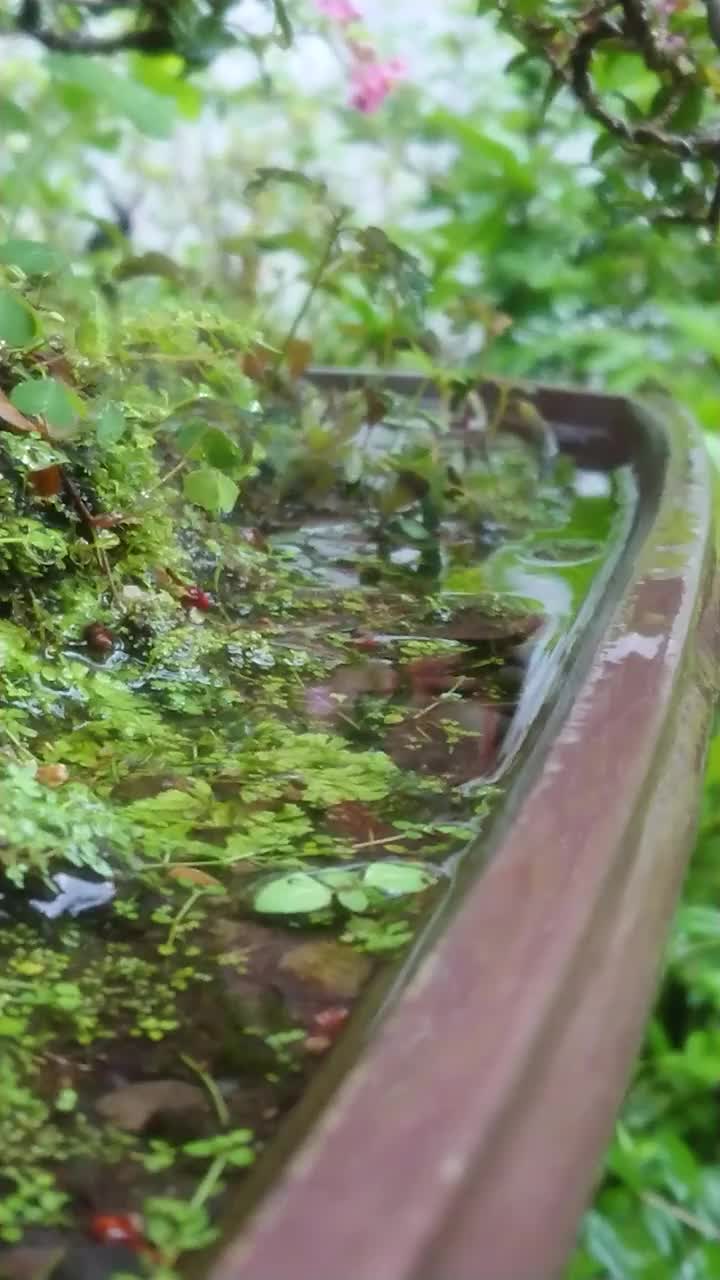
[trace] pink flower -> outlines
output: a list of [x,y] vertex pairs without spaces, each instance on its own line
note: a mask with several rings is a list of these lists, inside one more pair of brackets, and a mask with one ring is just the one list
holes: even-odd
[[377,111],[397,82],[407,74],[407,68],[402,59],[394,58],[384,62],[366,58],[355,59],[351,73],[350,106],[366,115]]
[[315,0],[316,8],[326,17],[340,25],[348,25],[362,20],[362,14],[350,0]]

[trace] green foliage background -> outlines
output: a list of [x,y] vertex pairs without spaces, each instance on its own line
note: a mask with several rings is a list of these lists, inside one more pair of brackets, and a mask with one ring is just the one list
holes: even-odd
[[[241,342],[261,336],[271,344],[284,332],[321,260],[339,209],[346,229],[298,332],[318,362],[349,364],[369,362],[578,382],[628,393],[653,383],[666,387],[710,433],[720,425],[720,315],[718,247],[709,231],[676,223],[660,225],[653,214],[677,195],[678,172],[659,161],[641,174],[606,145],[564,90],[549,100],[543,74],[492,21],[492,6],[455,1],[414,70],[411,4],[405,42],[410,74],[375,117],[363,117],[344,106],[343,73],[326,54],[335,37],[312,5],[260,5],[246,29],[243,6],[177,5],[187,19],[172,48],[153,53],[133,50],[106,57],[51,50],[15,30],[19,5],[0,3],[0,120],[4,141],[0,165],[2,239],[14,245],[0,262],[0,329],[19,346],[31,345],[38,332],[62,337],[72,315],[70,346],[122,367],[122,323],[108,340],[105,309],[203,314],[206,326],[228,322]],[[568,1275],[571,1280],[709,1280],[720,1277],[720,908],[720,737],[711,750],[697,849],[671,941],[662,991],[596,1200]],[[641,62],[619,51],[601,67],[605,89],[633,106],[655,91]],[[399,248],[389,271],[376,272],[366,222],[380,221]],[[250,194],[246,186],[260,163],[302,173],[314,180],[269,182]],[[129,243],[114,226],[112,200],[137,209]],[[310,54],[327,72],[310,88],[297,69]],[[65,32],[77,30],[76,5],[56,5]],[[105,234],[105,252],[88,254],[87,239],[99,231]],[[108,408],[104,442],[123,432]],[[206,502],[221,509],[224,498],[213,490]],[[366,191],[385,192],[373,208]],[[682,173],[684,194],[693,172]]]

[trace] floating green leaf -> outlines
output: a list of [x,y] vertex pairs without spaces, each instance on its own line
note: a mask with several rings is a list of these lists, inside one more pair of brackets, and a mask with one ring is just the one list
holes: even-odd
[[436,880],[435,874],[427,868],[418,864],[409,864],[385,861],[372,863],[364,873],[363,882],[368,887],[376,889],[391,896],[399,896],[421,892],[431,886]]
[[333,896],[331,890],[317,879],[303,872],[297,872],[272,880],[260,889],[254,900],[255,909],[264,914],[281,914],[286,915],[305,914],[321,910],[329,906]]
[[348,911],[355,913],[361,913],[365,912],[370,904],[368,896],[361,889],[347,889],[338,891],[337,896],[338,903]]

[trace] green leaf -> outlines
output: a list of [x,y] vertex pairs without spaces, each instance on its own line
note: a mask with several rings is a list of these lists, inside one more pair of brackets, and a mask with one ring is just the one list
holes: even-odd
[[29,115],[12,100],[5,98],[0,98],[0,128],[5,132],[17,132],[28,131],[33,127]]
[[13,390],[10,396],[12,403],[25,414],[44,417],[51,425],[61,428],[68,428],[74,425],[78,415],[79,403],[64,384],[54,377],[28,379],[18,384]]
[[217,1237],[217,1230],[212,1226],[206,1209],[202,1206],[170,1197],[151,1197],[146,1200],[143,1206],[145,1232],[150,1242],[164,1252],[177,1252],[203,1248]]
[[127,426],[126,421],[118,405],[111,402],[103,406],[98,416],[96,426],[96,438],[99,445],[103,447],[108,447],[120,440],[124,434]]
[[221,1133],[207,1139],[193,1140],[184,1144],[183,1150],[186,1154],[207,1159],[222,1157],[230,1163],[240,1167],[252,1163],[254,1158],[251,1145],[253,1138],[253,1130],[243,1128]]
[[329,906],[332,901],[332,892],[327,886],[303,872],[297,872],[273,880],[260,889],[254,900],[255,909],[264,914],[279,914],[286,915],[305,914],[321,910]]
[[193,459],[206,461],[209,465],[224,472],[230,472],[244,463],[244,455],[238,446],[225,431],[216,427],[210,427],[203,423],[192,421],[184,425],[177,433],[177,442],[180,449]]
[[38,321],[35,313],[29,305],[15,293],[7,289],[0,289],[0,340],[12,347],[22,349],[30,345],[38,334]]
[[47,275],[58,271],[66,263],[63,255],[56,249],[44,242],[25,239],[11,239],[0,243],[0,263],[18,267],[28,275]]
[[83,55],[54,54],[48,60],[51,71],[55,78],[62,83],[84,90],[106,106],[129,120],[142,132],[151,137],[166,138],[172,131],[175,120],[175,107],[172,99],[112,70],[105,60],[89,58]]
[[369,900],[366,894],[359,889],[349,889],[338,892],[337,897],[339,904],[352,913],[364,913],[368,908],[369,904]]
[[151,251],[144,254],[125,258],[113,271],[114,278],[120,281],[143,277],[161,277],[175,282],[182,281],[183,275],[181,267],[165,254],[155,251]]
[[628,1280],[643,1261],[643,1256],[628,1248],[613,1223],[599,1213],[592,1211],[586,1215],[584,1226],[587,1249],[595,1260],[603,1267],[608,1280]]
[[72,1112],[78,1104],[78,1094],[73,1088],[68,1087],[61,1088],[55,1099],[55,1109],[61,1112],[66,1113]]
[[200,113],[203,103],[203,96],[198,86],[190,82],[187,77],[185,60],[175,53],[146,55],[137,53],[133,56],[131,64],[135,79],[154,92],[172,98],[176,104],[178,112],[187,119],[195,119]]
[[371,864],[364,873],[363,880],[365,885],[392,896],[420,893],[436,882],[436,876],[426,868],[417,864],[406,864],[384,861]]
[[233,480],[215,467],[207,466],[195,470],[186,475],[184,483],[184,492],[187,499],[212,514],[227,514],[233,509],[239,493],[238,487]]

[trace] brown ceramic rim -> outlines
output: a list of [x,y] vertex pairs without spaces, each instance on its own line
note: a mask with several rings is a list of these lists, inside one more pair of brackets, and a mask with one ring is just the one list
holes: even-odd
[[[549,1280],[562,1270],[618,1110],[655,988],[662,949],[690,849],[715,688],[719,614],[710,468],[698,431],[667,401],[639,405],[618,397],[534,387],[530,392],[565,447],[600,466],[630,465],[638,488],[638,514],[620,561],[571,656],[550,717],[505,797],[488,865],[469,881],[375,1024],[355,1032],[335,1056],[344,1075],[328,1103],[248,1219],[228,1224],[228,1244],[201,1273],[211,1280]],[[344,385],[360,376],[323,370],[316,376],[323,385]],[[391,385],[413,391],[419,384],[401,374]]]

